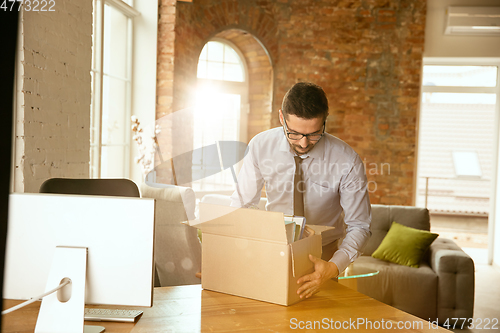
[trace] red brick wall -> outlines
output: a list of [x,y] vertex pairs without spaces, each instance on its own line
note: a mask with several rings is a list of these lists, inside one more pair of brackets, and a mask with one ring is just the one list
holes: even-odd
[[[251,115],[249,135],[278,125],[278,110],[285,92],[297,81],[312,81],[325,88],[330,104],[327,131],[349,143],[359,154],[366,164],[372,203],[397,204],[413,204],[416,131],[424,37],[426,2],[421,0],[352,0],[348,1],[278,0],[198,0],[191,3],[176,3],[175,44],[172,102],[174,109],[179,109],[189,104],[196,76],[197,59],[204,44],[212,37],[226,30],[237,29],[248,32],[260,42],[267,53],[273,72],[266,75],[273,78],[272,89],[251,83],[249,88],[264,93],[272,93],[272,111],[270,115],[260,111]],[[160,31],[164,23],[160,20]]]
[[167,160],[171,157],[172,145],[172,125],[169,118],[165,117],[172,112],[174,77],[173,73],[174,65],[174,51],[176,8],[176,0],[159,0],[158,34],[157,75],[157,89],[156,112],[156,117],[161,128],[161,132],[158,136],[158,140],[161,157],[157,154],[155,157],[155,164],[158,177],[157,181],[170,184],[173,183],[171,176],[172,174],[169,163],[162,163],[163,157]]
[[158,40],[157,71],[157,94],[156,117],[159,118],[170,113],[172,109],[173,93],[174,43],[175,37],[175,33],[174,29],[175,25],[176,7],[175,8],[176,0],[159,0]]

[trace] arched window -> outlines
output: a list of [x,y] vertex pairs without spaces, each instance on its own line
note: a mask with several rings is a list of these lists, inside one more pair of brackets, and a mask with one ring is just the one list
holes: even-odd
[[201,79],[208,79],[230,81],[241,82],[245,82],[245,69],[242,60],[234,48],[229,45],[229,44],[217,41],[209,41],[203,48],[199,58],[198,66],[197,77]]
[[[247,71],[244,58],[236,47],[229,42],[222,39],[215,39],[206,43],[199,56],[197,75],[198,79],[196,96],[197,102],[194,117],[194,130],[193,145],[194,149],[212,145],[219,141],[234,141],[247,142],[247,134],[248,92]],[[193,189],[200,191],[232,191],[235,187],[230,169],[223,172],[217,172],[212,176],[205,178],[193,183]],[[203,160],[203,156],[193,157],[194,169],[207,167]]]

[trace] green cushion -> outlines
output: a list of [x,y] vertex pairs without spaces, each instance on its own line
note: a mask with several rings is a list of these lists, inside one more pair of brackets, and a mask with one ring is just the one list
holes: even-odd
[[395,222],[393,222],[387,234],[377,249],[373,252],[372,257],[402,265],[404,265],[417,268],[424,254],[433,241],[438,237],[438,234],[405,226]]

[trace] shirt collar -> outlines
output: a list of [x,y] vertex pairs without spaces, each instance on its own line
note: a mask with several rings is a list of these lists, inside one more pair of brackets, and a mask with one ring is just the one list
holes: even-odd
[[[326,133],[325,133],[318,143],[317,143],[311,151],[306,154],[300,156],[303,158],[311,157],[312,158],[324,159],[325,149],[325,144],[326,138],[324,137],[328,134]],[[295,155],[295,152],[293,152],[283,130],[282,129],[281,134],[282,135],[279,150],[279,151],[283,152],[287,152],[292,154]]]
[[280,146],[279,150],[282,152],[291,152],[291,149],[289,144],[286,138],[285,133],[282,127],[281,129],[281,139]]
[[313,159],[324,159],[325,151],[325,145],[326,137],[325,139],[326,134],[326,132],[317,144],[313,148],[307,155]]

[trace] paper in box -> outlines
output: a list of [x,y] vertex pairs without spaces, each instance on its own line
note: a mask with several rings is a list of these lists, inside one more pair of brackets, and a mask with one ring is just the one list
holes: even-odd
[[298,286],[296,282],[301,277],[314,271],[313,263],[308,258],[309,253],[321,258],[321,236],[310,229],[305,234],[303,239],[290,243],[287,240],[283,213],[231,207],[200,203],[200,219],[197,224],[189,223],[202,231],[202,288],[206,289],[283,305],[290,305],[301,300],[297,293]]

